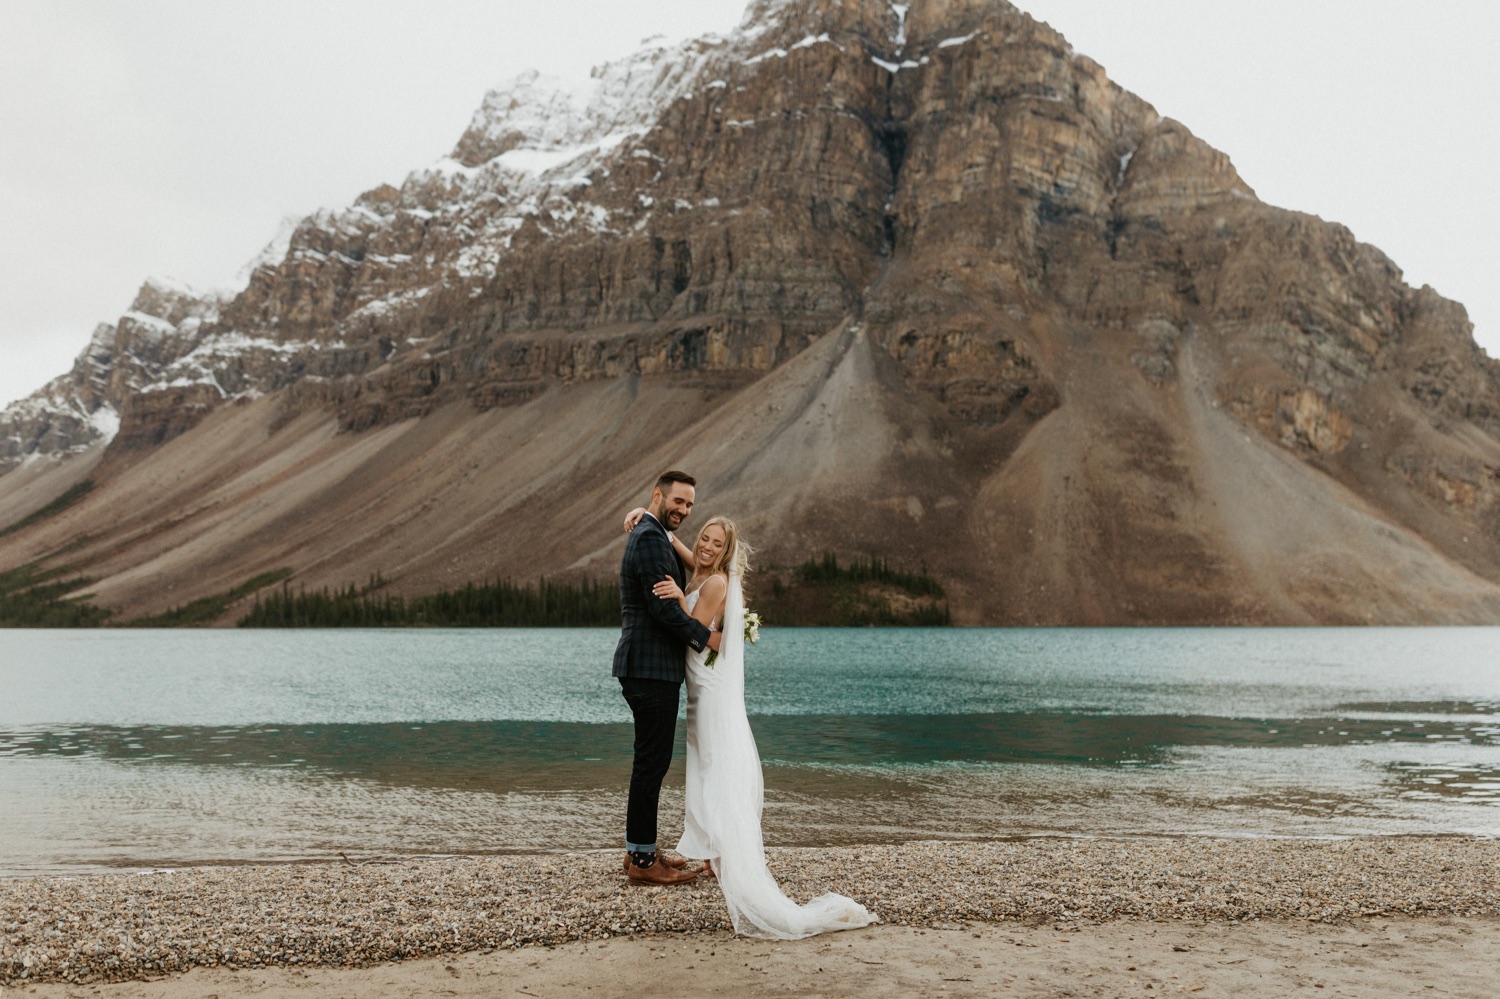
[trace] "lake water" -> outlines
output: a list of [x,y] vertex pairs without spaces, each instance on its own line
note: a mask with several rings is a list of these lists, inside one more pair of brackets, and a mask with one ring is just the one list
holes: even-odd
[[[1026,836],[1295,836],[1500,834],[1500,629],[768,629],[748,654],[748,704],[766,768],[768,843],[779,845]],[[609,672],[613,630],[336,630],[330,631],[0,631],[0,875],[383,855],[601,848],[620,844],[632,737],[628,713]],[[681,746],[661,809],[664,842],[680,832]]]

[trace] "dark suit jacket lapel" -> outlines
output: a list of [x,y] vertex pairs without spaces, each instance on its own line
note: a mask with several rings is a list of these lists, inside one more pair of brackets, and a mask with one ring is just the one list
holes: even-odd
[[652,529],[660,532],[669,545],[676,570],[674,578],[680,588],[686,588],[686,575],[685,566],[681,558],[667,536],[667,530],[661,522],[648,515],[644,519],[650,522]]

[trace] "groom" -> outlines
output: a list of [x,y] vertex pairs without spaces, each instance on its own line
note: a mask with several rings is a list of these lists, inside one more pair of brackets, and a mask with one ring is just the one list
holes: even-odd
[[666,862],[657,852],[657,817],[660,788],[671,761],[687,648],[717,650],[720,636],[689,616],[675,600],[656,597],[653,586],[668,577],[685,587],[686,571],[671,543],[671,534],[691,512],[695,497],[695,479],[682,471],[670,470],[661,474],[653,489],[649,506],[629,537],[620,568],[622,632],[614,657],[612,675],[618,678],[635,720],[634,758],[627,805],[625,873],[632,884],[676,885],[692,881],[697,874],[681,869],[686,861]]

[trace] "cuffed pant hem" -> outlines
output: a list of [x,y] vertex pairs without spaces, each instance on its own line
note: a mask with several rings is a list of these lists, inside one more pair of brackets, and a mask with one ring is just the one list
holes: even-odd
[[629,852],[648,853],[657,851],[657,844],[641,845],[632,843],[626,840],[626,850]]

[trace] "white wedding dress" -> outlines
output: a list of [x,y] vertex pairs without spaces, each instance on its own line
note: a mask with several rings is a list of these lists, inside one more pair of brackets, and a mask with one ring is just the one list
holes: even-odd
[[[759,938],[797,939],[828,931],[859,928],[877,920],[865,907],[843,895],[828,892],[801,906],[784,895],[767,867],[761,826],[763,782],[760,760],[744,704],[743,594],[736,565],[731,568],[723,620],[732,624],[724,632],[715,664],[704,666],[707,653],[687,652],[687,705],[686,804],[683,837],[676,850],[688,859],[711,860],[736,933]],[[697,590],[686,597],[690,610],[697,600]]]

